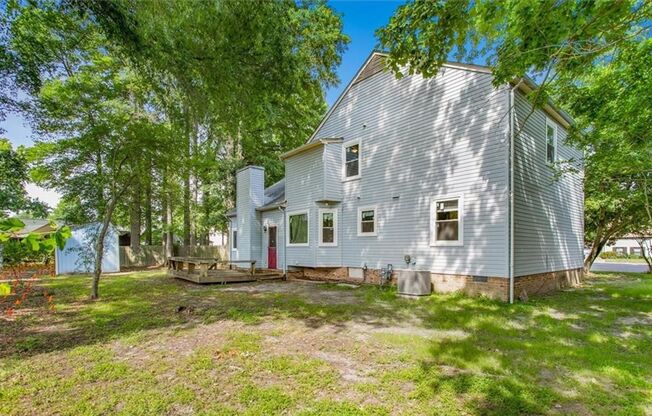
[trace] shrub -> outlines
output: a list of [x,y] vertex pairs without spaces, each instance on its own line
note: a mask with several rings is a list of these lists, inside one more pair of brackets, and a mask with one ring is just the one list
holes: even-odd
[[599,255],[601,259],[611,259],[622,258],[625,256],[623,255],[613,251],[604,251]]

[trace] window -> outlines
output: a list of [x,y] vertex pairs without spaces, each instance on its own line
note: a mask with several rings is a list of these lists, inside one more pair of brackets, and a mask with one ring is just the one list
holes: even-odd
[[557,145],[557,126],[551,119],[546,119],[546,158],[547,162],[551,164],[556,161]]
[[319,246],[337,246],[337,209],[319,209]]
[[431,207],[431,222],[430,220],[431,245],[440,245],[459,246],[463,245],[463,199],[461,195],[454,197],[444,197],[433,200]]
[[377,236],[377,222],[376,207],[366,207],[358,209],[358,236]]
[[344,151],[343,160],[344,158],[344,180],[348,180],[358,178],[360,175],[360,145],[359,141],[353,141],[345,144],[343,149]]
[[308,246],[309,238],[309,228],[308,211],[298,211],[294,212],[288,213],[287,230],[289,246]]
[[237,229],[233,229],[232,232],[232,250],[237,250]]

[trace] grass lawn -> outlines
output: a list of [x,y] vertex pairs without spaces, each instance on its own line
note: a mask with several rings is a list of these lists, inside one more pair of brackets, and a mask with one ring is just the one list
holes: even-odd
[[45,311],[38,289],[13,321],[3,321],[0,339],[0,415],[93,414],[260,415],[279,414],[308,415],[417,414],[557,414],[652,415],[652,275],[595,274],[582,287],[512,306],[493,301],[450,295],[411,300],[397,298],[393,290],[374,287],[353,288],[297,282],[200,286],[171,279],[156,271],[103,278],[100,302],[87,301],[90,279],[83,276],[44,280],[39,286],[55,294],[56,312]]

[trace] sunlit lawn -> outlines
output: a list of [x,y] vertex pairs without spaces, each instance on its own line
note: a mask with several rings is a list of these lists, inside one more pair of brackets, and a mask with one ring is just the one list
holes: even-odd
[[0,354],[0,414],[16,415],[75,414],[252,414],[351,415],[364,414],[618,414],[652,414],[652,276],[640,274],[596,274],[586,281],[585,287],[511,306],[490,300],[438,295],[414,301],[397,298],[393,290],[374,287],[357,288],[289,282],[225,286],[198,286],[170,279],[161,273],[145,272],[105,278],[101,285],[101,301],[87,301],[89,278],[84,276],[50,279],[41,284],[55,294],[56,313],[45,311],[38,290],[14,321],[1,321]]

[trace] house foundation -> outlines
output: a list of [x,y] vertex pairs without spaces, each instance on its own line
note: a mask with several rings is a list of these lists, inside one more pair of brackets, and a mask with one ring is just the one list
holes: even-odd
[[[434,292],[441,293],[449,293],[460,292],[470,296],[485,296],[495,300],[509,301],[509,279],[504,277],[457,275],[449,274],[431,273],[431,280]],[[583,268],[578,268],[516,277],[514,284],[516,298],[520,298],[548,294],[563,288],[577,286],[582,282]],[[305,279],[319,281],[336,282],[358,284],[379,284],[381,280],[380,270],[374,269],[362,269],[343,267],[316,268],[294,267],[288,273],[288,279]],[[394,273],[389,283],[393,285],[396,284],[396,273]]]

